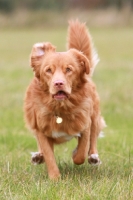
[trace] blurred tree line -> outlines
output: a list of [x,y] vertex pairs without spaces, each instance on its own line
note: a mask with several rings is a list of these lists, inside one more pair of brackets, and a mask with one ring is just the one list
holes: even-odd
[[96,8],[103,8],[111,6],[118,7],[116,8],[120,9],[126,5],[130,5],[133,10],[133,0],[0,0],[0,11],[7,12],[11,12],[18,9],[38,10],[41,9],[53,9],[58,10],[62,9],[79,8],[85,9]]

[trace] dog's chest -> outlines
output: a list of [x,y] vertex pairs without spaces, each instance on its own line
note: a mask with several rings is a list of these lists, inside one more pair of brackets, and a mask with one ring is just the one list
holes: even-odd
[[79,133],[72,135],[68,135],[67,133],[61,132],[52,131],[52,138],[56,139],[63,138],[63,140],[68,141],[72,139],[74,137],[79,137],[82,135]]
[[68,141],[72,139],[74,137],[78,137],[82,136],[79,134],[81,133],[86,129],[87,121],[86,113],[82,112],[83,113],[77,113],[75,114],[69,113],[65,115],[61,113],[62,114],[57,115],[56,112],[48,115],[44,115],[40,116],[41,122],[39,125],[45,135],[52,138],[56,141]]

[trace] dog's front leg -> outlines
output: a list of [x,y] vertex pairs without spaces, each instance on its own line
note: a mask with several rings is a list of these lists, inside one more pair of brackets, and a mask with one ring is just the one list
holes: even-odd
[[89,129],[87,130],[86,130],[80,135],[82,136],[78,138],[78,144],[76,148],[73,153],[73,159],[74,163],[79,165],[84,163],[86,158],[88,154],[89,148],[90,137],[90,133]]
[[52,179],[56,179],[60,177],[60,173],[55,160],[53,149],[53,143],[52,139],[51,139],[47,137],[42,133],[41,132],[37,132],[36,135],[37,140],[39,145],[39,147],[44,157],[48,172],[48,174],[51,180]]
[[31,162],[35,165],[41,164],[45,162],[43,154],[40,146],[38,142],[38,141],[37,139],[38,151],[39,152],[31,152],[31,156],[32,154],[31,158]]

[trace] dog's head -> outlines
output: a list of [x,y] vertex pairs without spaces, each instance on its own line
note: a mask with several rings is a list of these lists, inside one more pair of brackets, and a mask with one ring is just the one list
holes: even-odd
[[69,51],[65,52],[56,52],[55,48],[52,44],[48,43],[38,43],[34,45],[32,50],[30,59],[31,65],[35,73],[35,75],[39,80],[43,88],[49,92],[55,100],[64,100],[68,98],[74,90],[76,90],[82,86],[84,80],[85,74],[89,74],[90,70],[89,61],[82,53],[75,49],[70,49]]

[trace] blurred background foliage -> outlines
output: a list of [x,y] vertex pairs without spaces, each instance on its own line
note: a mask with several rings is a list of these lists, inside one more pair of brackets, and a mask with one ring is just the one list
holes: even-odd
[[103,8],[111,6],[113,6],[119,9],[120,9],[126,5],[130,5],[133,10],[133,0],[81,0],[59,0],[20,0],[0,0],[0,11],[5,12],[12,12],[17,9],[27,9],[32,10],[49,9],[53,9],[55,10],[64,9],[64,10],[72,8],[82,8],[86,9],[95,8]]
[[7,28],[17,28],[24,27],[28,28],[33,27],[58,27],[56,26],[66,27],[68,20],[77,18],[82,21],[84,21],[91,26],[96,27],[125,26],[133,26],[133,0],[75,0],[19,0],[0,0],[0,29]]

